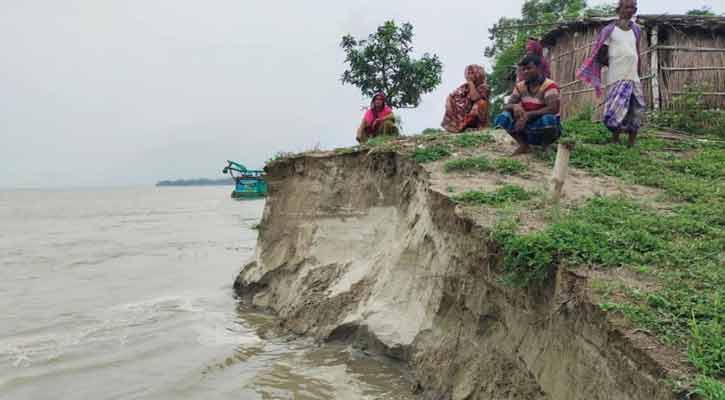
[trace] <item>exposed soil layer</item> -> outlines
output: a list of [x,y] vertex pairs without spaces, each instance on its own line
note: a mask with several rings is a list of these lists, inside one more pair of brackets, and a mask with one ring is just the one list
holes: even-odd
[[[256,258],[244,267],[234,285],[243,300],[274,311],[288,330],[323,340],[339,340],[404,361],[411,367],[421,399],[549,399],[553,400],[610,399],[675,399],[670,386],[663,383],[668,370],[649,350],[652,343],[608,320],[606,314],[592,303],[587,274],[561,269],[542,285],[528,289],[514,289],[501,283],[501,248],[489,238],[491,223],[485,211],[468,210],[452,201],[446,187],[453,184],[457,192],[466,187],[491,188],[513,179],[522,186],[544,184],[547,172],[531,172],[523,177],[509,178],[492,173],[450,178],[441,174],[439,163],[420,165],[397,152],[358,152],[345,154],[319,153],[279,160],[267,166],[269,195],[260,227]],[[656,194],[574,170],[566,201],[578,201],[608,188],[643,196]]]

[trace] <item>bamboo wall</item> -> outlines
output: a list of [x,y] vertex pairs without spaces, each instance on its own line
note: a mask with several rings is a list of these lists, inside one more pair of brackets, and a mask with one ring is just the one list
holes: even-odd
[[[692,49],[690,51],[679,49],[659,49],[660,71],[660,88],[663,107],[668,108],[672,103],[673,97],[684,90],[686,85],[700,85],[705,93],[704,99],[708,107],[725,109],[725,51],[694,51],[693,49],[712,48],[725,49],[725,35],[718,35],[704,31],[696,32],[683,32],[682,30],[666,29],[664,41],[659,42],[665,45]],[[687,70],[667,70],[673,68],[692,68]]]
[[[725,52],[704,52],[664,49],[658,48],[660,98],[662,107],[669,107],[673,97],[684,89],[685,84],[696,83],[706,86],[706,100],[712,108],[725,108]],[[569,30],[557,37],[555,45],[548,48],[547,58],[550,64],[553,79],[560,85],[562,97],[562,118],[572,116],[590,105],[595,105],[597,112],[595,117],[600,118],[604,98],[597,98],[593,89],[576,79],[576,71],[589,54],[598,32],[604,25],[600,24]],[[688,32],[662,25],[659,29],[659,45],[693,48],[725,48],[725,36],[702,31]],[[650,36],[651,30],[644,28],[640,44],[643,89],[649,109],[653,108],[651,63]],[[711,68],[708,70],[667,70],[673,68]],[[606,86],[606,67],[602,72],[603,82]]]

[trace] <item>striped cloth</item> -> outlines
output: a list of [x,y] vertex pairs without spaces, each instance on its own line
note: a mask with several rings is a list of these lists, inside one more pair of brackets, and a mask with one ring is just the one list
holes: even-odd
[[618,132],[637,133],[642,125],[642,116],[645,110],[645,102],[641,83],[630,80],[619,80],[608,88],[608,92],[603,111],[603,122],[611,131]]

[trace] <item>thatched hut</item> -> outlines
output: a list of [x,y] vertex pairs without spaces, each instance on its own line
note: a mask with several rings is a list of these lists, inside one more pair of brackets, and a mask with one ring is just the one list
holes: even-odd
[[[687,84],[697,84],[703,88],[706,104],[711,108],[725,109],[725,17],[684,16],[680,15],[639,15],[636,22],[644,28],[640,46],[642,66],[642,80],[648,107],[655,110],[671,107],[673,98],[682,93]],[[575,114],[583,108],[593,104],[600,110],[603,99],[597,99],[592,89],[576,79],[576,71],[588,54],[599,30],[612,19],[605,18],[592,18],[560,24],[542,38],[551,67],[552,75],[562,88],[562,113],[564,117]]]

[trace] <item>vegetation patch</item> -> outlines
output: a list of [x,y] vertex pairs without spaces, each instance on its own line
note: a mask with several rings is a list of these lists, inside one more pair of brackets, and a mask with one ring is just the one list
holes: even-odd
[[416,162],[421,163],[425,163],[439,160],[446,157],[451,155],[451,150],[449,146],[440,144],[436,144],[428,147],[417,148],[414,152],[412,157]]
[[382,135],[380,136],[376,136],[370,139],[366,142],[365,143],[366,146],[370,146],[372,147],[379,146],[399,138],[398,136],[386,135]]
[[272,157],[265,161],[265,166],[273,163],[279,161],[296,157],[297,153],[292,152],[288,152],[278,151]]
[[[570,160],[571,165],[594,174],[618,177],[626,182],[659,188],[665,193],[664,204],[643,204],[621,197],[596,197],[572,209],[565,210],[542,230],[521,235],[516,233],[516,223],[499,223],[491,235],[502,246],[505,283],[521,287],[541,282],[550,276],[555,266],[598,269],[626,268],[648,283],[642,287],[630,284],[593,286],[601,296],[603,310],[623,316],[634,326],[653,333],[664,343],[682,349],[699,375],[691,382],[705,399],[723,399],[725,371],[725,211],[725,145],[715,140],[663,140],[646,130],[633,148],[608,143],[611,134],[601,124],[591,122],[591,115],[584,114],[566,121],[563,128],[577,143]],[[545,155],[553,165],[553,155]]]
[[525,201],[530,199],[537,193],[528,191],[519,186],[507,184],[492,192],[471,191],[467,191],[453,197],[453,200],[461,203],[481,205],[486,205],[496,207],[507,204]]
[[464,133],[455,135],[451,142],[455,146],[467,148],[472,147],[476,147],[486,143],[489,143],[494,141],[493,137],[487,133],[479,133],[475,134],[471,133]]
[[355,146],[353,147],[346,147],[336,148],[334,149],[335,153],[339,155],[352,154],[359,150],[359,147]]
[[684,91],[673,99],[672,103],[670,108],[653,114],[651,120],[654,125],[670,128],[694,134],[716,136],[721,138],[725,138],[725,110],[710,109],[705,102],[705,88],[699,85],[685,85]]
[[437,128],[425,128],[421,133],[421,135],[434,135],[441,134],[445,133],[445,131],[441,129]]
[[[654,136],[652,131],[644,131],[634,148],[608,143],[611,135],[601,123],[591,121],[591,111],[581,114],[564,122],[564,130],[579,143],[571,154],[570,166],[587,170],[596,175],[604,175],[618,177],[629,183],[661,188],[668,196],[670,201],[684,201],[688,202],[711,201],[721,202],[725,196],[725,162],[725,145],[721,142],[704,142],[692,139],[674,141],[661,139]],[[546,157],[552,166],[555,156],[549,153]]]
[[447,172],[459,171],[472,170],[483,172],[492,170],[493,168],[492,162],[484,156],[479,156],[477,157],[472,157],[468,158],[456,159],[448,161],[444,164],[444,171]]
[[506,175],[511,175],[520,173],[526,170],[526,165],[516,160],[506,158],[502,158],[491,161],[486,156],[478,156],[466,158],[456,159],[448,161],[444,164],[444,172],[465,171],[474,171],[483,172],[495,170]]
[[704,399],[713,400],[725,400],[725,387],[722,383],[715,379],[705,376],[698,376],[694,383],[696,388],[693,394],[697,394],[701,395]]
[[494,168],[499,172],[506,175],[510,175],[519,174],[523,172],[527,169],[526,165],[516,160],[509,158],[499,158],[493,162]]

